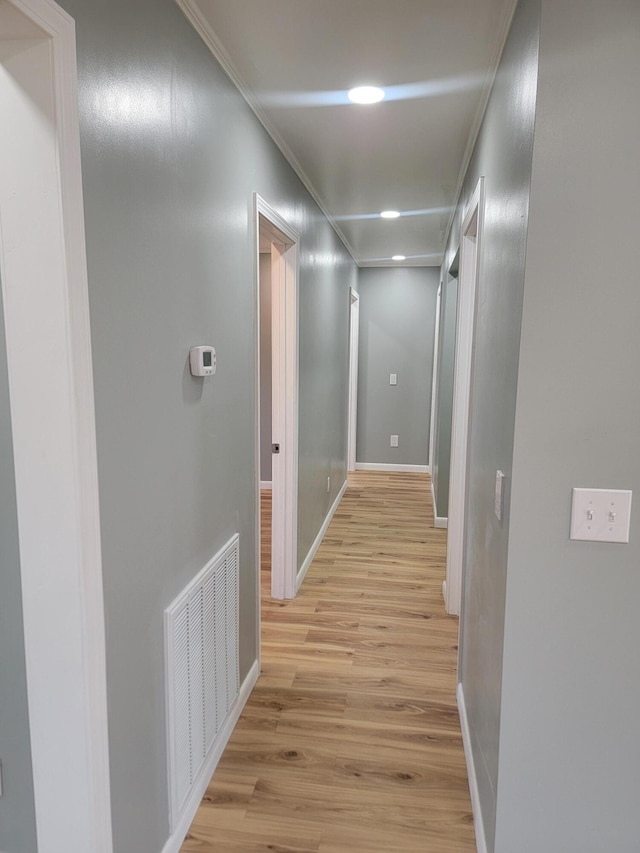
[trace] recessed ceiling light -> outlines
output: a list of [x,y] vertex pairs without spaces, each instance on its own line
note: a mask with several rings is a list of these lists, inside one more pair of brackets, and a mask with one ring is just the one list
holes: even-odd
[[350,89],[348,93],[349,100],[358,104],[371,104],[379,102],[384,99],[385,95],[384,91],[381,88],[372,86],[361,86]]
[[385,210],[380,213],[380,217],[387,219],[394,219],[399,217],[400,215],[399,211],[393,210]]
[[393,257],[392,255],[392,260],[397,261],[401,261],[406,260],[406,256],[402,255],[394,255]]

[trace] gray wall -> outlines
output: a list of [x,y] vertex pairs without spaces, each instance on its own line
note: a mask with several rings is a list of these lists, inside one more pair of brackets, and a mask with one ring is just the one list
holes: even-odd
[[[432,369],[437,288],[439,284],[439,269],[434,267],[406,268],[362,268],[359,272],[357,287],[360,297],[357,435],[356,452],[358,463],[428,465]],[[399,435],[399,448],[390,448],[390,434]],[[389,386],[389,373],[398,373],[398,385]]]
[[272,329],[271,306],[271,253],[261,253],[259,262],[260,288],[260,440],[260,480],[270,482],[272,478],[272,457],[271,453],[272,435]]
[[[355,282],[355,265],[274,144],[172,0],[62,0],[76,20],[82,154],[96,407],[105,597],[110,750],[115,853],[159,853],[168,837],[162,610],[236,530],[240,536],[240,669],[244,678],[257,655],[254,476],[255,318],[253,191],[257,191],[300,232],[300,495],[299,548],[306,554],[345,475],[349,286]],[[192,379],[187,366],[188,347],[208,342],[217,347],[218,367],[215,378]],[[334,492],[326,495],[326,471],[333,473]]]
[[[468,497],[464,571],[464,597],[461,619],[459,678],[463,684],[482,811],[490,850],[493,845],[498,774],[503,639],[509,529],[509,503],[507,499],[502,523],[493,514],[496,469],[511,475],[529,195],[532,163],[538,40],[539,0],[522,0],[516,13],[462,193],[462,201],[443,267],[447,271],[459,245],[460,220],[481,175],[485,177],[485,224],[479,272],[469,447]],[[517,844],[509,852],[521,849]]]
[[[640,109],[637,90],[640,77],[640,4],[635,0],[582,0],[543,0],[538,98],[514,450],[507,597],[496,853],[631,853],[640,849],[637,818],[640,799],[640,618],[640,533],[638,510],[640,479],[640,334],[640,283],[637,266],[628,259],[638,239]],[[572,486],[635,489],[630,545],[568,541]]]
[[[638,849],[636,812],[640,779],[638,708],[640,691],[638,599],[640,588],[637,511],[633,512],[629,546],[569,541],[571,487],[639,488],[640,389],[638,385],[640,290],[634,265],[618,266],[636,240],[640,174],[637,164],[640,112],[635,90],[640,73],[640,7],[635,0],[581,3],[578,15],[573,0],[521,0],[463,194],[463,206],[479,174],[487,177],[486,228],[481,267],[472,402],[465,598],[461,620],[461,671],[489,853],[629,853]],[[495,468],[511,474],[512,486],[502,526],[492,514]],[[456,249],[460,225],[456,226],[447,257]]]
[[452,423],[453,391],[455,358],[458,279],[445,274],[441,292],[438,350],[438,372],[436,396],[436,418],[434,426],[434,438],[432,468],[433,491],[435,500],[434,512],[436,516],[447,518],[448,514]]
[[[301,258],[301,276],[306,275],[307,285],[299,306],[300,339],[299,344],[299,477],[298,566],[302,565],[319,531],[347,476],[347,427],[350,288],[356,286],[357,266],[339,246],[334,234],[318,215],[310,223],[312,234]],[[331,479],[330,492],[326,490],[327,476]]]
[[0,757],[3,767],[3,795],[0,799],[0,850],[10,853],[33,853],[36,849],[36,830],[28,716],[17,516],[9,399],[2,292],[0,287]]

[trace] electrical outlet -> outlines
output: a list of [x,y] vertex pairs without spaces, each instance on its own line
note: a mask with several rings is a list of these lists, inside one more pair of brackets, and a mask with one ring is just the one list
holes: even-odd
[[330,491],[331,483],[331,479],[329,475],[327,478],[327,493],[331,492]]
[[614,490],[574,488],[572,494],[572,501],[570,539],[607,542],[629,543],[630,519],[632,492],[628,490]]
[[390,438],[390,446],[393,447],[398,447],[398,435],[391,435]]
[[495,514],[498,520],[501,521],[503,512],[504,500],[503,490],[504,486],[504,473],[499,470],[496,473],[494,508]]
[[390,385],[397,385],[397,374],[395,373],[390,373]]

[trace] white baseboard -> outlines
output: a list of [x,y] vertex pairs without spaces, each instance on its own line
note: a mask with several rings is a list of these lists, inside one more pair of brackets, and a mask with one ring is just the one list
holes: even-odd
[[465,755],[475,829],[477,853],[489,853],[486,840],[480,803],[477,777],[471,744],[471,738],[462,685],[460,682],[457,689],[457,700]]
[[398,464],[376,463],[356,463],[356,470],[369,471],[403,472],[416,473],[431,473],[431,469],[430,465],[414,465]]
[[264,481],[260,480],[259,485],[260,490],[272,490],[272,481]]
[[162,853],[178,853],[182,845],[208,786],[212,776],[244,707],[257,681],[260,671],[258,659],[256,660],[249,671],[242,684],[237,698],[229,713],[217,738],[212,752],[193,785],[192,793],[185,807],[183,816],[175,831],[169,838],[162,849]]
[[448,526],[448,517],[440,517],[437,515],[437,511],[435,495],[433,480],[431,483],[431,493],[432,503],[434,515],[434,528],[446,529]]
[[296,581],[296,593],[297,593],[322,541],[330,523],[347,488],[347,481],[345,480],[320,529],[310,549],[297,574]]

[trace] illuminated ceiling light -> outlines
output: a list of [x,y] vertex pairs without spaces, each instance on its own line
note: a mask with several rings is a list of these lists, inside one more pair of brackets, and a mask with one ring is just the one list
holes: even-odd
[[380,216],[385,219],[394,219],[399,217],[400,215],[399,211],[393,210],[385,210],[380,213]]
[[393,261],[401,261],[406,260],[406,256],[402,255],[396,255],[392,256],[392,258]]
[[370,104],[377,103],[384,99],[385,93],[381,88],[372,86],[361,86],[350,89],[348,93],[348,97],[351,102],[359,104]]

